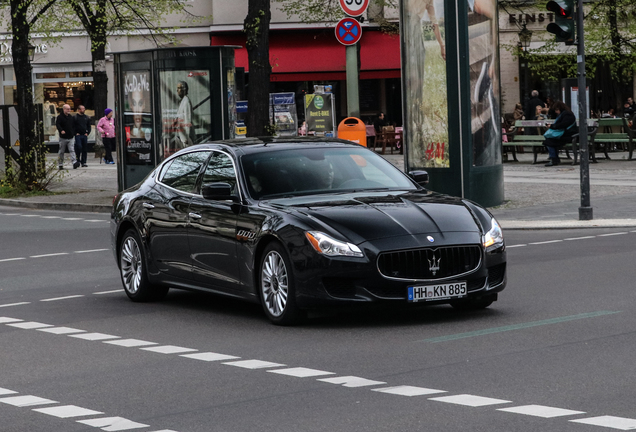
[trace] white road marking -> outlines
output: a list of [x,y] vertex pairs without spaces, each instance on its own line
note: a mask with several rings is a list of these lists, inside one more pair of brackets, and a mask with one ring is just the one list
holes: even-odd
[[30,214],[27,214],[23,215],[20,216],[24,217],[40,217],[40,215]]
[[36,330],[40,331],[59,335],[64,335],[76,333],[85,333],[85,330],[83,330],[67,327],[53,327],[49,328],[41,328]]
[[0,324],[5,324],[7,323],[20,322],[24,320],[12,318],[6,317],[0,317]]
[[0,262],[5,262],[21,260],[25,260],[27,258],[23,257],[20,257],[16,258],[12,258],[4,259],[0,260]]
[[29,258],[39,258],[46,257],[57,256],[68,255],[68,253],[64,252],[60,253],[45,254],[41,255],[29,256]]
[[62,220],[66,220],[73,221],[82,220],[82,218],[62,218]]
[[18,393],[15,391],[4,388],[0,388],[0,395],[5,395]]
[[512,245],[506,247],[509,248],[524,247],[528,245],[526,244],[520,244],[516,245]]
[[90,426],[100,428],[105,431],[111,432],[112,431],[119,431],[149,427],[149,425],[144,424],[135,422],[121,417],[106,417],[108,418],[103,418],[84,420],[78,420],[77,422]]
[[34,411],[53,416],[60,418],[68,418],[84,416],[93,415],[99,415],[105,413],[72,405],[66,405],[60,406],[53,407],[32,409]]
[[17,306],[22,305],[30,304],[30,302],[20,302],[16,303],[12,303],[8,304],[0,305],[0,308],[5,307]]
[[83,334],[79,334],[69,335],[69,337],[72,337],[86,340],[95,341],[99,341],[109,339],[118,339],[121,337],[117,336],[100,333],[81,333]]
[[598,235],[598,237],[613,236],[620,235],[624,235],[629,233],[627,232],[615,232],[617,233],[602,234]]
[[111,249],[92,249],[94,250],[89,250],[75,251],[72,253],[80,254],[85,253],[100,252],[104,251],[108,251]]
[[425,395],[442,393],[446,393],[446,391],[412,386],[404,385],[400,386],[370,389],[373,391],[404,396],[418,396]]
[[575,420],[570,420],[570,422],[580,423],[611,428],[621,430],[631,430],[636,429],[636,420],[634,419],[611,416],[600,416],[598,417],[594,417]]
[[198,360],[211,362],[212,361],[231,360],[241,358],[236,356],[215,353],[211,352],[202,352],[204,353],[185,354],[179,356]]
[[136,347],[154,345],[158,343],[145,341],[137,339],[119,339],[117,340],[112,340],[102,342],[104,343],[121,346],[126,347]]
[[497,399],[478,396],[466,394],[461,394],[459,395],[430,398],[428,400],[436,401],[474,407],[478,407],[506,403],[510,403],[511,401]]
[[554,243],[563,242],[563,240],[549,240],[551,241],[536,242],[530,243],[528,244],[535,245],[540,245]]
[[60,297],[55,298],[43,299],[39,301],[46,302],[62,300],[77,298],[84,297],[84,295],[72,295],[68,296]]
[[0,402],[14,406],[21,407],[41,405],[47,404],[58,403],[55,401],[35,396],[29,395],[25,395],[23,396],[15,396],[3,398],[0,398]]
[[155,431],[150,431],[153,432],[176,432],[178,431],[164,429],[163,430]]
[[10,326],[23,329],[37,329],[49,327],[53,327],[53,325],[35,322],[22,322],[18,323],[10,323],[6,325]]
[[165,354],[174,354],[181,353],[198,351],[199,350],[170,345],[164,345],[162,346],[153,347],[145,348],[140,348],[140,349],[148,351],[160,353]]
[[309,377],[329,375],[333,375],[336,373],[329,372],[313,369],[301,367],[294,367],[296,368],[291,368],[272,370],[266,372],[297,377],[302,377],[300,378]]
[[584,237],[569,238],[563,239],[566,241],[571,241],[585,239],[593,239],[597,237],[595,236],[582,236]]
[[340,384],[345,387],[352,387],[350,388],[369,386],[386,384],[386,382],[376,381],[354,376],[342,376],[338,377],[332,378],[327,378],[317,379],[320,381],[329,383],[334,384]]
[[84,222],[108,222],[110,221],[104,220],[84,220]]
[[122,292],[122,289],[117,289],[119,290],[112,290],[108,291],[98,292],[92,293],[95,295],[101,295],[114,293],[118,293]]
[[[59,216],[40,216],[41,218],[48,219],[61,219],[61,217]],[[22,214],[21,216],[23,216]]]
[[501,408],[497,411],[501,411],[546,418],[550,418],[582,414],[586,412],[551,407],[538,405],[524,405],[526,406],[521,406],[506,408]]
[[285,364],[282,364],[264,361],[258,360],[240,360],[242,361],[226,362],[222,364],[224,364],[243,368],[250,369],[272,368],[286,366]]

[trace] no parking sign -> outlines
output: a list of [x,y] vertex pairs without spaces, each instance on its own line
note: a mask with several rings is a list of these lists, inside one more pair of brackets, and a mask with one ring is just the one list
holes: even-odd
[[346,46],[353,45],[359,41],[362,34],[362,30],[360,25],[356,19],[350,18],[344,18],[336,24],[335,33],[336,37],[339,42]]
[[369,4],[369,0],[340,0],[340,5],[344,12],[348,15],[353,17],[357,17],[363,14],[366,10]]

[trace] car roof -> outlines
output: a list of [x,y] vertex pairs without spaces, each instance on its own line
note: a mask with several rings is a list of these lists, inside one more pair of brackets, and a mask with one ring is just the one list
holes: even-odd
[[280,150],[288,148],[333,146],[334,147],[362,147],[354,142],[336,138],[320,137],[259,137],[257,138],[250,138],[214,141],[187,147],[190,149],[219,148],[219,146],[232,148],[236,152],[247,154],[255,152],[262,152],[265,147]]

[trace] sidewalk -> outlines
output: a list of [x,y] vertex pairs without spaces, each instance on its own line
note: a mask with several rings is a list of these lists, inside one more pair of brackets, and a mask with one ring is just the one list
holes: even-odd
[[[591,200],[594,217],[593,221],[579,221],[580,192],[579,167],[570,165],[566,159],[562,160],[564,164],[557,167],[547,168],[542,164],[532,165],[532,153],[518,154],[519,162],[504,162],[504,177],[505,201],[503,205],[489,209],[505,229],[535,229],[601,227],[636,227],[636,161],[627,161],[627,153],[610,153],[611,160],[600,159],[598,164],[590,164]],[[0,205],[70,211],[109,212],[114,197],[117,193],[117,165],[102,164],[89,153],[88,168],[72,169],[69,158],[66,159],[64,175],[61,181],[52,183],[50,189],[55,195],[8,200],[0,198]],[[398,154],[388,154],[384,157],[398,168],[403,169],[403,156]]]

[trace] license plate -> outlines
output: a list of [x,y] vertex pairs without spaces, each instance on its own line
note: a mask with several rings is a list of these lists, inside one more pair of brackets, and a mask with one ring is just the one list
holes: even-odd
[[427,301],[445,299],[462,297],[467,294],[467,286],[466,282],[458,282],[454,283],[420,286],[414,286],[408,287],[408,301],[410,302]]

